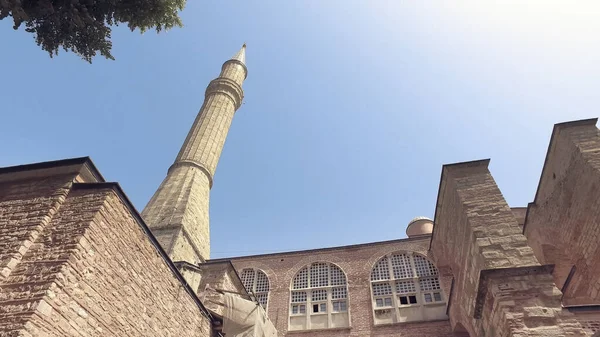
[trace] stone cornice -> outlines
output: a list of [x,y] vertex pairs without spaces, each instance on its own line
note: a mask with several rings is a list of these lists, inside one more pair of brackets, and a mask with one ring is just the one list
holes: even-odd
[[549,265],[541,265],[507,268],[501,268],[481,270],[479,280],[477,292],[477,296],[475,301],[474,316],[475,319],[480,319],[482,316],[483,308],[485,303],[488,290],[488,284],[491,279],[540,274],[552,274],[555,266],[551,264]]
[[[384,245],[408,242],[419,241],[427,242],[429,234],[416,237],[391,240],[374,242],[341,246],[312,249],[292,251],[286,251],[274,253],[269,253],[253,255],[229,257],[213,259],[208,260],[207,262],[217,262],[227,260],[252,260],[266,257],[270,257],[301,254],[319,254],[338,250],[353,249],[379,245]],[[396,247],[392,251],[398,250]]]
[[236,110],[240,107],[244,96],[242,88],[234,81],[230,79],[223,77],[219,77],[210,82],[206,90],[205,96],[207,97],[213,94],[220,93],[225,95],[230,98],[233,102]]
[[199,163],[195,161],[187,160],[179,160],[172,164],[168,170],[168,174],[174,169],[178,167],[187,166],[195,167],[196,168],[203,172],[207,177],[209,181],[209,188],[212,188],[213,184],[213,179],[212,174],[206,167]]
[[222,72],[227,65],[227,64],[232,63],[242,66],[245,72],[245,76],[244,79],[248,78],[247,77],[248,72],[247,68],[245,64],[239,60],[235,59],[231,59],[227,61],[222,65]]

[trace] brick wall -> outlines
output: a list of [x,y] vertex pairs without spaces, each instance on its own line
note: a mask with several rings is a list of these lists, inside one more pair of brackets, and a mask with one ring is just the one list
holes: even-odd
[[70,184],[75,175],[44,176],[34,175],[28,179],[15,181],[7,178],[12,173],[0,172],[0,215],[0,242],[4,272],[0,284],[0,336],[210,336],[211,322],[150,240],[115,185],[99,184]]
[[[546,160],[535,200],[529,207],[524,232],[539,259],[544,263],[555,264],[554,277],[558,286],[564,290],[564,305],[600,304],[600,252],[598,243],[600,242],[600,134],[595,125],[596,119],[555,125]],[[572,275],[569,283],[565,285],[570,272]]]
[[[267,312],[269,316],[281,335],[324,336],[358,336],[453,336],[448,320],[413,323],[399,323],[380,326],[374,326],[372,304],[370,288],[370,276],[374,264],[386,254],[403,251],[414,252],[426,256],[429,242],[429,237],[399,240],[387,242],[327,249],[235,258],[231,260],[239,274],[245,268],[255,268],[264,271],[269,278],[270,289]],[[290,303],[290,288],[292,279],[300,269],[314,262],[327,262],[336,264],[345,272],[348,282],[348,293],[351,328],[298,331],[288,332],[288,323]],[[443,290],[448,293],[449,287]]]

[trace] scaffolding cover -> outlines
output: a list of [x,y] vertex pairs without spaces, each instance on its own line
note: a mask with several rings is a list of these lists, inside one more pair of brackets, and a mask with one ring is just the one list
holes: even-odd
[[255,302],[249,301],[233,294],[223,294],[224,303],[223,322],[223,332],[226,337],[277,337],[277,332],[274,326],[267,316],[263,308]]

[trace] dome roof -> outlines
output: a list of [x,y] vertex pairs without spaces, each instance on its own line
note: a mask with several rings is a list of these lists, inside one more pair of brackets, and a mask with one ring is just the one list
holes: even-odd
[[423,216],[418,216],[414,218],[409,222],[408,226],[412,225],[411,224],[420,220],[427,220],[431,222],[433,222],[433,220],[427,217]]
[[406,233],[408,237],[411,237],[423,235],[428,235],[432,233],[433,229],[433,220],[427,217],[420,216],[412,219],[407,226]]

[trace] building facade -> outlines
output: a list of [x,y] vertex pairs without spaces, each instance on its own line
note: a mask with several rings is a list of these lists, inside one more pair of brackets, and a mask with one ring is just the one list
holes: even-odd
[[488,168],[489,159],[442,166],[434,219],[417,217],[407,225],[407,238],[366,244],[210,260],[209,202],[214,173],[232,120],[243,99],[242,84],[247,75],[244,47],[223,65],[219,76],[207,86],[205,101],[181,149],[162,183],[140,215],[117,184],[106,182],[88,157],[4,168],[0,169],[0,336],[223,336],[225,310],[221,296],[227,293],[250,299],[263,308],[281,336],[591,336],[600,330],[600,137],[596,119],[555,124],[536,195],[527,207],[509,207]]

